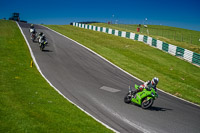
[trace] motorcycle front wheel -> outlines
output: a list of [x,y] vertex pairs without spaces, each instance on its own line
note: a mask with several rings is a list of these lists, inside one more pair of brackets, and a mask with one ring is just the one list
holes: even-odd
[[45,46],[43,45],[45,44],[40,44],[40,50],[43,51]]
[[131,96],[130,98],[129,94],[128,92],[124,98],[124,102],[128,104],[131,103]]
[[146,97],[142,102],[141,107],[144,109],[150,108],[152,105],[154,101],[153,99],[146,100],[148,99]]

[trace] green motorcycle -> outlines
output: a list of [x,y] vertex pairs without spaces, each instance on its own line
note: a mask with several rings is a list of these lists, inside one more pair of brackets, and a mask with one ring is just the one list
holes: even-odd
[[[130,86],[129,88],[129,92],[124,98],[124,102],[129,104],[130,103],[134,103],[139,105],[144,109],[150,108],[152,105],[155,99],[158,98],[158,95],[156,91],[152,88],[149,90],[148,90],[144,88],[142,92],[138,92],[138,93],[134,95],[132,94],[132,90]],[[139,86],[135,84],[135,88],[138,89]]]

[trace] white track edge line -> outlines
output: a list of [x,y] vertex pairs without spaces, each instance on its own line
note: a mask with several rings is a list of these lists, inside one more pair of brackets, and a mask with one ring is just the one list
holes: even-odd
[[[98,56],[109,63],[122,71],[132,77],[144,83],[145,82],[140,79],[132,75],[126,71],[116,65],[105,58],[97,53],[88,48],[80,43],[62,34],[58,32],[43,25],[40,26],[42,26],[52,31],[53,31],[58,34],[72,41],[85,48],[91,52]],[[164,93],[176,98],[186,102],[194,105],[200,107],[200,105],[196,104],[181,98],[171,94],[162,90],[158,88],[158,90]]]
[[26,38],[21,28],[17,22],[16,22],[25,40],[27,45],[28,45],[29,50],[31,54],[31,56],[38,70],[44,79],[48,82],[50,86],[54,88],[54,90],[58,91],[57,92],[71,103],[76,106],[82,111],[86,113],[87,115],[91,117],[98,122],[102,124],[102,125],[116,133],[120,133],[120,132],[116,130],[104,123],[93,116],[85,110],[83,109],[79,106],[73,102],[65,96],[52,84],[51,83],[43,74],[38,64],[37,63],[37,62],[31,48],[29,43]]

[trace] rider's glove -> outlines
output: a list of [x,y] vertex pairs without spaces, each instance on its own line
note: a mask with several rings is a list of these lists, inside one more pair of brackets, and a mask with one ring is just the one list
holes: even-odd
[[151,89],[152,88],[146,87],[145,88],[146,90],[150,91]]

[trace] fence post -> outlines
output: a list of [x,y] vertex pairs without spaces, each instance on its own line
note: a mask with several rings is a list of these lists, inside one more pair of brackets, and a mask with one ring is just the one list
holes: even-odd
[[181,33],[181,42],[183,42],[183,33]]
[[174,33],[174,41],[176,37],[176,30]]

